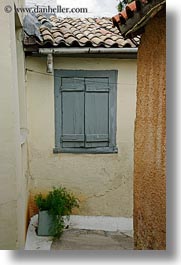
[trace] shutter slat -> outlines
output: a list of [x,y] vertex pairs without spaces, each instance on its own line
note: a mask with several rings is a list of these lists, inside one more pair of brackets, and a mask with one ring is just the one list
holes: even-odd
[[107,92],[108,94],[109,90],[109,87],[105,88],[106,87],[100,87],[102,86],[98,87],[98,86],[93,87],[90,85],[86,85],[86,91],[89,92],[103,92],[103,93]]
[[86,91],[88,92],[92,91],[93,93],[93,91],[98,92],[109,92],[109,85],[108,78],[86,78],[85,81],[86,87]]
[[109,140],[109,135],[107,134],[89,134],[85,136],[86,140],[86,142],[108,142]]
[[77,142],[84,141],[84,134],[69,134],[65,135],[65,133],[61,138],[62,142],[69,142],[67,141],[73,142],[73,141]]
[[61,88],[60,86],[61,91],[84,91],[85,86],[84,83],[84,78],[73,78],[63,77],[61,83]]

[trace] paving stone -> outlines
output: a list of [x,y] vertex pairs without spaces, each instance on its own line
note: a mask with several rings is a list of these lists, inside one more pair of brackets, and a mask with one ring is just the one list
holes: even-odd
[[93,230],[67,229],[62,235],[59,239],[54,240],[51,247],[51,250],[129,250],[133,249],[134,245],[133,242],[133,238],[126,235],[118,231],[119,232],[113,232],[103,231]]

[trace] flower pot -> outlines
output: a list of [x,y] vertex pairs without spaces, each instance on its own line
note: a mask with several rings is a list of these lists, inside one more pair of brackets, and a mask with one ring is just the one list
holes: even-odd
[[49,211],[39,211],[38,218],[38,230],[37,232],[38,236],[53,236],[53,230],[52,232],[54,222],[53,221],[53,217],[47,212]]

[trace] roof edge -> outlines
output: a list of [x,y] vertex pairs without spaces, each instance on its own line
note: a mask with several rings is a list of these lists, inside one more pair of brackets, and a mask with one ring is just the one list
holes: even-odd
[[45,55],[52,54],[56,55],[69,54],[76,54],[74,53],[83,54],[102,54],[100,53],[109,54],[116,53],[118,54],[123,53],[121,54],[127,53],[132,54],[136,54],[138,50],[138,48],[94,48],[90,47],[88,48],[39,48],[39,54]]
[[133,38],[138,35],[143,33],[144,31],[144,27],[148,22],[153,17],[158,14],[157,13],[163,9],[166,4],[166,0],[136,0],[126,6],[126,9],[121,12],[112,18],[113,25],[118,28],[118,29],[122,35],[126,38]]

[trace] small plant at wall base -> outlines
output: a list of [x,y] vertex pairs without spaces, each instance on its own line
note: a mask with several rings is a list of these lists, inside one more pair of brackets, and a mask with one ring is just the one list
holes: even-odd
[[[78,199],[72,194],[67,191],[65,187],[61,187],[57,188],[53,188],[53,190],[49,192],[45,197],[41,193],[35,196],[35,202],[39,210],[39,219],[38,226],[40,226],[40,216],[41,212],[43,213],[47,212],[48,215],[50,219],[50,222],[42,221],[43,225],[51,226],[47,229],[49,230],[49,234],[54,236],[55,237],[59,237],[63,231],[65,227],[65,218],[69,219],[71,213],[73,208],[78,207],[79,207]],[[41,228],[38,227],[39,232]],[[45,233],[45,235],[48,235],[48,234]]]

